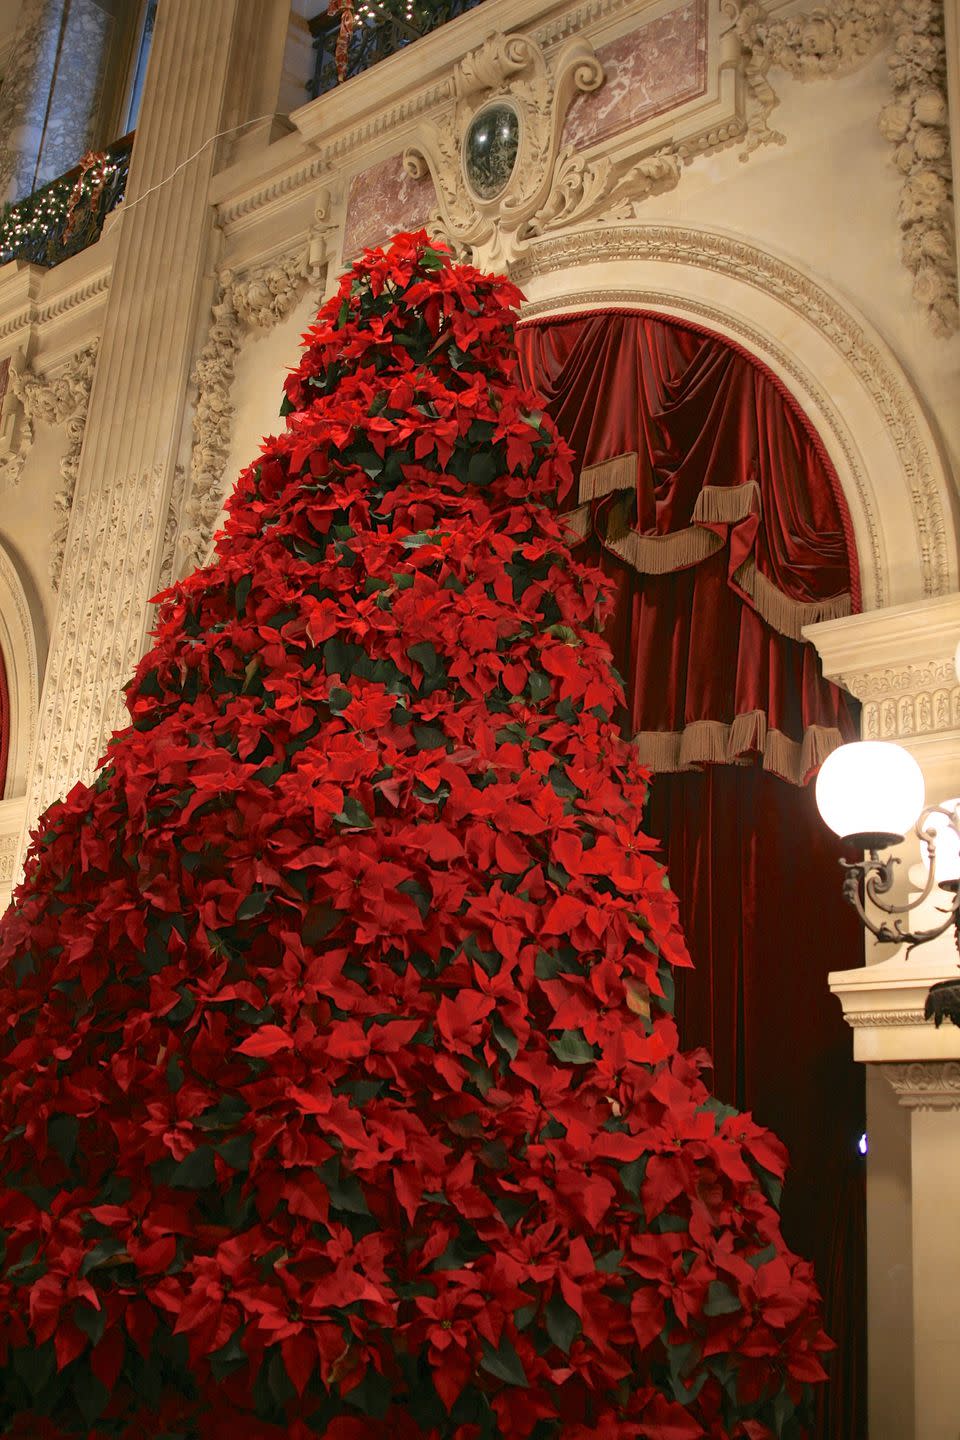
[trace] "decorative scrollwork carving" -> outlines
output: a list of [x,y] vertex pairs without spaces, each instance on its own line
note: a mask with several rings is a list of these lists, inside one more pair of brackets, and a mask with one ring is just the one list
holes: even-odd
[[37,425],[53,426],[65,423],[68,444],[59,464],[61,484],[54,497],[54,523],[48,567],[51,586],[56,591],[59,587],[66,541],[99,342],[95,339],[74,354],[52,377],[39,375],[22,363],[12,363],[10,370],[10,388],[21,408],[16,450],[0,461],[0,480],[9,485],[18,485],[28,455],[33,444]]
[[914,277],[914,297],[926,309],[935,335],[952,335],[960,323],[953,230],[953,203],[946,87],[946,58],[942,4],[937,0],[836,0],[800,15],[771,19],[760,0],[729,0],[725,7],[735,18],[735,27],[742,49],[741,67],[755,102],[743,159],[760,144],[783,141],[783,135],[769,126],[769,116],[779,101],[767,77],[777,67],[804,81],[853,71],[892,37],[894,50],[888,62],[894,97],[879,113],[880,132],[894,146],[893,159],[903,178],[898,214],[904,263]]
[[207,339],[200,353],[192,377],[197,390],[190,472],[185,487],[182,517],[177,519],[176,551],[171,564],[170,580],[207,561],[215,525],[223,504],[223,472],[229,452],[234,408],[231,397],[236,361],[246,337],[252,332],[265,332],[288,315],[309,285],[317,282],[326,258],[326,242],[330,197],[324,190],[317,199],[314,226],[306,243],[242,275],[226,268],[221,274]]
[[950,1109],[960,1106],[960,1063],[952,1060],[900,1063],[885,1063],[881,1068],[897,1095],[900,1104],[908,1108],[929,1109]]
[[[608,161],[585,167],[569,150],[559,151],[561,127],[574,94],[598,89],[605,82],[603,69],[586,38],[571,38],[549,61],[540,45],[530,36],[495,34],[461,60],[454,77],[454,102],[438,119],[422,124],[419,139],[404,152],[404,165],[415,179],[431,172],[441,204],[433,224],[459,254],[475,254],[482,247],[485,263],[506,263],[528,235],[596,214],[624,171],[637,166],[615,168]],[[461,144],[473,116],[497,96],[507,96],[521,118],[517,161],[503,191],[488,199],[479,198],[468,186],[462,163]]]

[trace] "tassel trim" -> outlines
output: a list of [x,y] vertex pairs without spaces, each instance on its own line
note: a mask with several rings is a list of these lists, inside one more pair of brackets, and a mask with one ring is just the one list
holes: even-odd
[[774,629],[792,640],[801,641],[803,627],[824,620],[840,618],[852,614],[851,595],[846,592],[817,602],[799,602],[788,596],[757,570],[755,559],[751,555],[734,572],[733,580],[748,595],[759,615]]
[[693,522],[703,524],[734,524],[742,521],[752,514],[761,515],[761,503],[760,488],[755,480],[745,484],[734,486],[704,485],[697,498],[692,515]]
[[607,541],[606,548],[619,556],[641,574],[664,574],[691,567],[703,561],[723,547],[725,540],[710,530],[695,525],[682,530],[663,535],[644,535],[632,529],[622,538]]
[[692,722],[681,731],[641,731],[634,735],[633,742],[641,763],[655,773],[675,773],[708,764],[747,764],[755,753],[760,755],[762,768],[793,784],[802,785],[819,767],[830,753],[843,743],[843,737],[837,728],[814,725],[807,728],[801,741],[793,740],[782,732],[768,726],[765,714],[760,710],[737,715],[731,723],[707,720]]
[[637,452],[628,452],[584,468],[580,473],[579,482],[579,498],[581,502],[586,502],[620,490],[634,490],[637,482],[638,458]]
[[583,504],[572,510],[564,513],[559,516],[561,523],[566,526],[570,533],[568,543],[573,547],[583,542],[592,532],[591,504]]

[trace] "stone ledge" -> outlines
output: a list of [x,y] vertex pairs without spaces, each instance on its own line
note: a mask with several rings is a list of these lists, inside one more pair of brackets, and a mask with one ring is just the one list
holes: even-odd
[[938,1028],[923,1019],[924,1000],[931,985],[956,974],[956,965],[950,957],[937,954],[925,956],[918,952],[908,960],[899,955],[884,961],[850,970],[830,973],[828,985],[841,1002],[845,1019],[853,1030],[854,1060],[871,1063],[936,1062],[960,1060],[960,1029],[948,1023]]

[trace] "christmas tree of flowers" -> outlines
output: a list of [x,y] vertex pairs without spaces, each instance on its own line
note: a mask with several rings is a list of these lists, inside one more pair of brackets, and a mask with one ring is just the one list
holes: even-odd
[[825,1347],[810,1266],[785,1249],[774,1204],[786,1159],[775,1138],[711,1098],[699,1076],[706,1057],[680,1053],[671,1013],[671,967],[687,963],[674,900],[640,825],[646,777],[612,721],[620,692],[598,629],[605,605],[602,577],[573,559],[549,500],[570,472],[567,450],[520,380],[511,336],[518,294],[509,283],[456,264],[421,233],[365,256],[321,311],[286,387],[287,428],[240,477],[214,561],[163,598],[155,640],[127,692],[131,724],[114,738],[97,779],[46,812],[0,943],[0,1425],[7,1436],[518,1440],[800,1436]]

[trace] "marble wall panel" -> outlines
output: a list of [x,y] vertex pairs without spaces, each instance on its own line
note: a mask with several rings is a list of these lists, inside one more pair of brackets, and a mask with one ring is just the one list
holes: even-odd
[[67,13],[40,156],[36,184],[41,185],[74,167],[95,142],[114,19],[93,0],[71,0]]
[[694,0],[600,47],[596,52],[608,76],[600,90],[577,96],[568,112],[561,143],[580,151],[705,93],[707,73],[706,60],[707,26],[706,0]]
[[438,202],[432,179],[414,180],[404,169],[399,153],[354,176],[348,196],[343,245],[343,261],[348,264],[367,246],[381,244],[399,230],[414,230],[424,226]]

